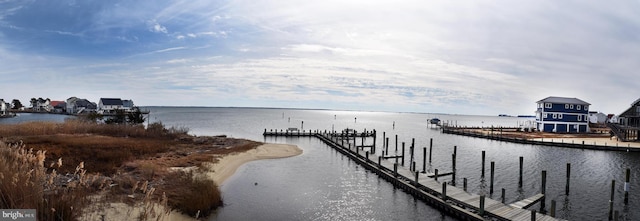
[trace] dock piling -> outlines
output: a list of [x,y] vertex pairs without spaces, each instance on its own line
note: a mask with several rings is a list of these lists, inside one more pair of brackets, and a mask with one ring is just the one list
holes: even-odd
[[435,181],[438,181],[438,169],[434,169],[434,177]]
[[614,201],[615,185],[615,180],[612,180],[611,185],[611,190],[609,204],[609,217],[608,215],[609,220],[612,220],[613,218],[613,205]]
[[442,184],[442,198],[445,202],[447,199],[446,192],[446,188],[447,184],[448,183],[444,182]]
[[524,161],[523,156],[520,156],[519,159],[519,176],[518,187],[521,188],[523,187],[523,159]]
[[452,185],[455,186],[456,176],[456,157],[455,150],[453,155],[452,153]]
[[627,205],[628,203],[629,190],[630,174],[630,168],[627,168],[626,171],[625,181],[624,188],[624,204]]
[[483,149],[481,156],[482,160],[481,169],[481,177],[484,178],[485,176],[485,159],[486,159],[485,157],[486,155],[484,150]]
[[531,210],[531,221],[536,221],[536,211],[535,210]]
[[551,200],[550,216],[555,218],[556,214],[555,215],[556,211],[556,202],[555,200]]
[[485,195],[480,195],[479,210],[479,214],[480,216],[484,216],[485,199]]
[[501,188],[501,203],[504,204],[505,202],[506,193],[504,192],[506,192],[504,188]]
[[493,194],[494,186],[494,178],[495,162],[493,161],[491,161],[490,166],[490,195]]
[[430,142],[429,155],[429,163],[433,162],[432,161],[432,154],[433,142],[433,138],[430,138]]
[[423,147],[423,168],[422,173],[426,173],[426,147]]
[[570,189],[570,178],[571,164],[569,163],[567,163],[566,170],[566,179],[565,194],[568,195],[569,195]]
[[463,189],[466,193],[467,189],[467,178],[463,178]]
[[405,156],[404,158],[405,154],[405,142],[402,142],[402,149],[401,162],[401,166],[404,166]]
[[418,187],[419,185],[419,172],[415,172],[415,186]]
[[543,196],[540,202],[541,208],[541,209],[539,210],[544,211],[546,198],[546,170],[543,170],[541,174],[542,177],[541,192],[543,195]]

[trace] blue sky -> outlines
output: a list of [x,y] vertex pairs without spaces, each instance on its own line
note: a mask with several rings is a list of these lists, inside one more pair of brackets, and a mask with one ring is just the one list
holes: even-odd
[[640,2],[636,1],[467,1],[294,1],[290,0],[240,1],[58,1],[0,0],[0,97],[9,100],[17,98],[26,103],[32,97],[48,97],[56,101],[75,96],[97,101],[101,97],[118,97],[132,99],[139,105],[280,107],[471,114],[534,114],[535,102],[548,96],[577,97],[592,104],[591,110],[619,114],[640,96],[640,61]]

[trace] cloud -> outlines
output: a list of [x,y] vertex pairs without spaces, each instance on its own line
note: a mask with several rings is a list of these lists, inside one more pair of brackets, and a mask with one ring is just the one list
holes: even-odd
[[157,33],[168,33],[168,32],[167,28],[159,24],[157,21],[153,20],[148,22],[149,26],[149,30],[152,32]]

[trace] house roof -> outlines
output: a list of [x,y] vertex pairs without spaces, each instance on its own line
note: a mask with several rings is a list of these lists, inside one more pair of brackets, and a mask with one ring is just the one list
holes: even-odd
[[101,98],[100,101],[103,105],[117,105],[122,106],[123,104],[122,100],[119,98]]
[[640,105],[640,98],[632,103],[630,107],[620,114],[620,116],[627,117],[633,116],[637,116],[638,114],[636,106]]
[[66,102],[62,101],[51,101],[50,104],[52,107],[56,107],[58,106],[62,107],[66,106]]
[[555,97],[551,96],[536,102],[539,103],[552,103],[571,104],[586,105],[590,105],[590,103],[588,103],[582,100],[575,98],[559,97]]

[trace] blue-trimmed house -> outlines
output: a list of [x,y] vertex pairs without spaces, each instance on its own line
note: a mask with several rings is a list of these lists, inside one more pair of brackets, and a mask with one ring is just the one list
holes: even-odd
[[537,102],[536,121],[536,126],[538,131],[559,133],[585,133],[590,131],[589,124],[589,103],[576,98],[556,97],[548,97]]

